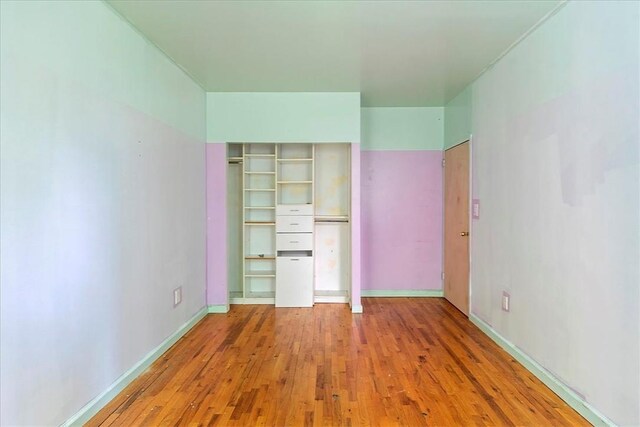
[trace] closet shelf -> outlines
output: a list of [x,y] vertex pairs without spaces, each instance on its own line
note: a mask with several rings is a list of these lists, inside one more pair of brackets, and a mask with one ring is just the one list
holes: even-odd
[[262,270],[260,271],[248,271],[245,273],[245,277],[259,277],[272,278],[276,275],[275,271],[272,271]]
[[314,303],[349,303],[348,291],[346,290],[316,290],[314,294]]
[[315,296],[348,296],[348,291],[346,290],[315,290],[314,293]]
[[259,298],[271,299],[275,298],[275,292],[271,291],[258,292],[256,291],[247,291],[245,295],[245,298],[254,298],[261,299]]
[[251,171],[247,172],[243,172],[247,175],[275,175],[275,172],[271,171],[259,172],[261,171]]
[[277,184],[310,184],[313,182],[311,181],[278,181]]
[[313,220],[317,223],[348,223],[349,221],[349,217],[347,216],[316,216]]
[[275,225],[275,222],[269,221],[245,221],[244,224],[247,225],[255,225],[270,226]]
[[245,154],[245,157],[250,158],[274,158],[275,156],[275,154]]
[[229,293],[229,297],[232,298],[242,298],[243,296],[243,292],[241,291],[230,291]]
[[274,192],[277,190],[273,189],[245,189],[245,191],[260,192]]
[[244,257],[246,258],[244,259],[253,260],[275,260],[276,256],[274,255],[265,255],[262,257],[261,257],[258,255],[248,255]]
[[276,160],[279,162],[311,162],[314,160],[311,158],[280,158]]
[[264,210],[274,210],[277,209],[273,206],[245,206],[245,209]]

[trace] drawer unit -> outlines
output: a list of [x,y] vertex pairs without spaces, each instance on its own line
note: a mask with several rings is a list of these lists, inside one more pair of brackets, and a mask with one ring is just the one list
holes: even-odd
[[277,216],[276,221],[276,233],[312,233],[313,231],[314,223],[313,216]]
[[282,215],[289,216],[293,215],[295,216],[302,215],[309,216],[313,215],[313,205],[309,204],[302,205],[276,205],[276,215],[280,216]]
[[313,306],[314,293],[313,282],[313,270],[314,266],[313,257],[307,256],[298,257],[296,256],[282,256],[277,258],[276,265],[277,273],[276,284],[275,307],[309,307]]
[[281,234],[276,234],[276,246],[278,251],[308,251],[313,250],[314,243],[313,242],[313,234],[309,233],[300,234],[296,233],[285,233]]
[[314,243],[313,234],[315,225],[313,214],[313,204],[278,204],[276,208],[276,282],[275,303],[276,307],[312,307],[314,302],[314,260],[313,255]]

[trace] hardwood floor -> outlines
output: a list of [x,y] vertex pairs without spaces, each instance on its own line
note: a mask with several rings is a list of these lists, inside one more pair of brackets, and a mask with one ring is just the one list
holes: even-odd
[[347,305],[317,305],[311,309],[276,309],[272,306],[233,306],[228,314],[207,316],[89,422],[88,426],[187,425],[297,426],[306,425],[447,425],[590,425],[585,420],[494,343],[445,300],[437,298],[364,298],[365,314],[352,315]]

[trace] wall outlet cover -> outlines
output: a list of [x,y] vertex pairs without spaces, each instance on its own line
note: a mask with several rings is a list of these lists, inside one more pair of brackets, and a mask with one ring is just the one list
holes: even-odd
[[174,307],[175,307],[181,303],[182,299],[182,287],[177,287],[179,288],[174,289]]
[[509,312],[510,310],[510,295],[508,292],[504,291],[503,290],[502,297],[502,310],[506,312]]

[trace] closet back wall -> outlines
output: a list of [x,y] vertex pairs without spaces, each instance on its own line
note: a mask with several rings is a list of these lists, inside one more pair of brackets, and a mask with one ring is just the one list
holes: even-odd
[[441,272],[442,268],[442,150],[444,139],[444,108],[363,108],[361,116],[362,130],[361,177],[362,191],[362,295],[439,295],[442,290]]

